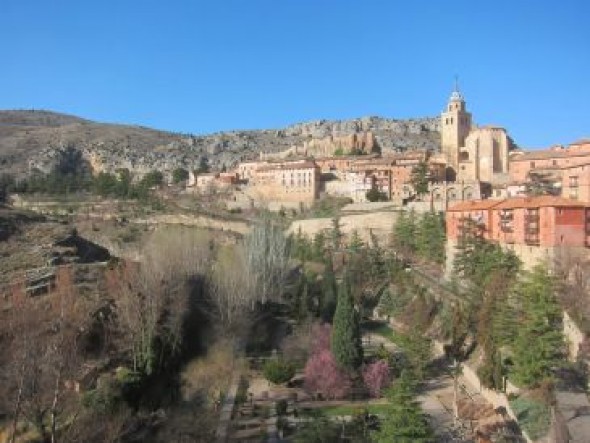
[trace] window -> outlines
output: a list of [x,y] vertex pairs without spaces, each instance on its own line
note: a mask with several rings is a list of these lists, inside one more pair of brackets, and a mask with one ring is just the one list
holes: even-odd
[[534,162],[530,162],[530,166],[531,168],[535,168],[535,162],[533,161]]
[[529,245],[539,245],[539,208],[531,208],[526,211],[525,218],[525,243]]
[[513,210],[511,209],[505,209],[500,211],[500,228],[502,232],[507,233],[512,233],[513,231]]

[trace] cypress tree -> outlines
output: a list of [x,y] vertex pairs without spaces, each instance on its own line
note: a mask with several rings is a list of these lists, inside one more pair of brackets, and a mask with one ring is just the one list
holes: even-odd
[[325,270],[322,282],[322,293],[320,305],[320,312],[322,319],[326,322],[332,322],[337,303],[337,285],[333,267],[333,264],[331,254],[327,254]]
[[363,359],[363,355],[360,326],[359,315],[354,306],[353,299],[346,274],[339,288],[338,300],[333,323],[331,346],[334,357],[341,368],[349,370],[354,370],[360,367]]

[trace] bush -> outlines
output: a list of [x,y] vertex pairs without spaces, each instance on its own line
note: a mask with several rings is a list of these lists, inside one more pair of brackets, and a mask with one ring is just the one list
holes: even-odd
[[525,397],[520,397],[515,400],[510,401],[510,405],[517,417],[519,424],[532,440],[537,440],[544,436],[548,433],[551,421],[551,415],[549,407],[545,404],[537,400]]
[[123,403],[123,391],[120,381],[107,375],[99,379],[97,388],[84,393],[82,397],[82,404],[95,412],[101,414],[112,414],[116,412]]
[[388,197],[387,196],[384,192],[380,192],[377,188],[373,188],[372,189],[366,192],[366,197],[369,202],[377,202],[388,201]]
[[279,416],[283,416],[287,414],[288,403],[286,400],[282,399],[278,401],[277,401],[275,405],[276,413]]
[[272,383],[276,384],[280,384],[285,383],[291,379],[295,374],[295,365],[291,362],[285,360],[281,358],[269,360],[265,363],[263,371],[265,378]]

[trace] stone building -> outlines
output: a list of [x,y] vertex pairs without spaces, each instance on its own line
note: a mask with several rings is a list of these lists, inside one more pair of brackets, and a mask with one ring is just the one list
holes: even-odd
[[375,178],[362,172],[343,172],[338,174],[338,176],[331,180],[328,180],[323,183],[323,190],[326,194],[341,197],[346,197],[351,199],[355,202],[367,202],[366,194],[375,186]]
[[320,168],[312,161],[294,161],[292,162],[270,163],[261,166],[253,170],[250,181],[250,193],[259,200],[270,202],[280,202],[299,203],[307,205],[312,203],[317,199],[319,194],[320,174]]
[[507,181],[509,151],[513,145],[504,128],[493,126],[476,127],[472,122],[472,115],[467,111],[465,99],[456,86],[451,95],[447,106],[441,115],[441,152],[447,163],[448,174],[447,179],[451,181],[478,183],[476,182],[493,183]]

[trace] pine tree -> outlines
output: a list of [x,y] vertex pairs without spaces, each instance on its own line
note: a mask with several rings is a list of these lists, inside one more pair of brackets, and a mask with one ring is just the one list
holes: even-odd
[[359,234],[357,230],[356,229],[352,231],[348,246],[349,252],[353,254],[358,253],[365,247],[364,243]]
[[399,378],[387,393],[389,404],[388,410],[383,419],[380,430],[376,436],[375,442],[380,443],[408,443],[412,442],[427,443],[433,441],[433,432],[428,423],[427,419],[421,410],[419,403],[415,399],[415,383],[412,379],[407,371],[404,371]]
[[445,244],[446,236],[444,222],[440,215],[433,212],[429,212],[422,215],[418,223],[416,235],[416,251],[422,258],[439,263],[443,263],[445,255]]
[[344,369],[351,370],[358,369],[362,363],[363,357],[359,315],[354,306],[353,299],[346,274],[339,288],[338,300],[334,316],[331,345],[333,354],[339,366]]
[[514,346],[514,366],[512,372],[513,379],[517,384],[527,387],[537,386],[545,379],[551,376],[553,370],[561,363],[563,355],[564,340],[562,332],[562,314],[554,293],[555,285],[552,277],[548,274],[547,269],[538,265],[521,283],[517,288],[517,292],[522,302],[523,312],[518,334]]
[[395,226],[394,224],[393,240],[394,248],[403,255],[406,256],[413,254],[416,250],[416,233],[417,229],[416,222],[416,217],[414,211],[407,212],[403,211],[399,213]]
[[316,261],[323,261],[325,256],[326,248],[326,239],[325,235],[322,231],[318,231],[315,235],[313,239],[312,248],[312,259]]
[[425,161],[421,161],[417,166],[413,168],[410,180],[411,185],[412,184],[417,195],[420,196],[428,193],[429,178],[429,174],[428,165]]

